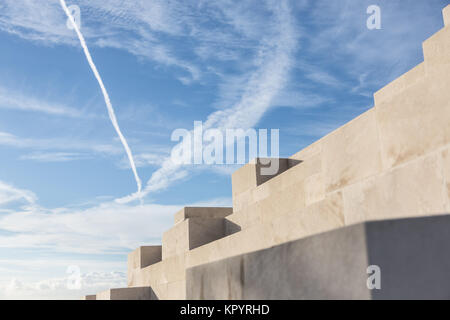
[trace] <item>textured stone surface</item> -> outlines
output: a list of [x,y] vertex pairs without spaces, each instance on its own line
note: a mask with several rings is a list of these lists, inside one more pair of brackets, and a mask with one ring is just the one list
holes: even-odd
[[188,251],[195,248],[221,238],[225,236],[225,218],[189,218],[180,222],[163,234],[162,258],[166,259],[172,256],[183,254]]
[[135,276],[136,278],[136,273],[139,273],[141,269],[156,263],[162,260],[162,246],[141,246],[132,252],[128,255],[127,266],[127,273],[128,285],[131,285],[134,281]]
[[444,178],[444,188],[443,186],[444,192],[444,198],[446,194],[447,200],[447,204],[446,211],[450,213],[450,146],[448,147],[442,151],[442,167]]
[[424,78],[426,74],[425,67],[425,63],[421,63],[409,71],[403,75],[393,81],[378,91],[374,93],[374,100],[376,106],[383,102],[388,102],[405,90],[408,87],[416,83]]
[[402,94],[398,95],[389,102],[381,103],[375,107],[376,111],[381,142],[383,159],[385,170],[394,167],[421,156],[438,148],[450,143],[450,91],[448,88],[449,79],[445,82],[432,80],[419,82],[405,89]]
[[323,142],[322,154],[323,174],[325,181],[325,188],[326,192],[334,191],[355,182],[380,172],[381,168],[380,146],[374,109],[372,109],[348,123],[331,134]]
[[[450,245],[450,215],[442,216],[368,222],[347,227],[251,253],[188,269],[187,274],[187,299],[399,299],[450,299],[450,278],[448,272],[450,265],[450,257],[448,253]],[[381,289],[368,290],[367,285],[367,268],[371,265],[378,265],[381,271]]]
[[[232,174],[232,184],[233,206],[234,210],[240,210],[247,204],[253,202],[253,195],[251,190],[258,186],[262,185],[268,181],[278,176],[284,172],[300,163],[301,162],[295,159],[279,158],[257,158],[240,168]],[[269,164],[262,163],[259,161],[268,161],[271,161],[270,166],[273,166],[272,162],[276,162],[276,171],[272,174],[264,173],[264,168],[268,168]]]
[[96,295],[96,300],[153,300],[157,299],[157,298],[153,291],[151,287],[134,287],[132,288],[119,288],[111,289],[101,292]]
[[345,204],[345,221],[347,225],[368,220],[436,214],[445,212],[446,208],[446,200],[444,199],[443,192],[444,183],[442,174],[442,170],[438,162],[438,155],[434,154],[424,158],[420,158],[415,161],[389,171],[382,175],[371,178],[346,188],[343,192]]
[[179,211],[175,215],[174,220],[175,224],[179,222],[183,221],[188,218],[223,218],[233,213],[233,208],[227,207],[185,207]]
[[450,25],[450,5],[449,5],[443,9],[443,17],[445,26],[449,27]]
[[446,28],[442,29],[423,42],[423,51],[425,60],[426,71],[428,75],[432,75],[434,72],[439,71],[444,67],[449,67],[450,63],[450,59],[449,55],[450,51],[450,44],[448,40],[450,36],[450,28],[448,25]]

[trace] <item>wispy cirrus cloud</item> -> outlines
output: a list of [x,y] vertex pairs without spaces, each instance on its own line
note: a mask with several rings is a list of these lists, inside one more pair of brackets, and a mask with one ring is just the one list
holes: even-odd
[[[247,78],[246,84],[238,95],[238,101],[210,114],[204,124],[205,128],[215,128],[221,130],[228,128],[249,128],[257,124],[266,111],[272,106],[273,99],[283,90],[292,66],[292,56],[296,48],[298,36],[295,32],[295,22],[287,2],[280,2],[270,1],[266,3],[267,9],[273,11],[272,21],[266,24],[271,27],[265,36],[261,39],[257,53],[252,63],[254,67],[241,77]],[[159,169],[154,172],[143,191],[144,195],[166,188],[171,184],[187,176],[187,168],[173,162],[168,157]],[[253,25],[234,19],[235,27],[251,35],[255,30]],[[135,194],[116,200],[121,203],[137,200]],[[229,14],[230,19],[236,16]]]
[[71,138],[23,138],[8,132],[0,132],[0,146],[5,146],[22,149],[43,150],[70,150],[72,154],[74,150],[83,151],[88,151],[99,154],[117,155],[123,152],[118,144],[108,143],[101,143],[93,142],[88,140],[84,141]]
[[54,103],[48,102],[38,98],[33,97],[22,92],[18,92],[9,88],[1,87],[0,85],[0,109],[9,109],[25,111],[39,112],[51,115],[60,116],[73,117],[78,118],[86,115],[82,110],[71,107],[58,103]]
[[37,153],[26,154],[19,157],[20,160],[31,160],[41,162],[64,162],[89,159],[93,156],[87,154],[68,152],[39,152]]
[[4,182],[0,181],[0,205],[4,205],[12,203],[20,202],[25,203],[29,205],[36,203],[37,197],[34,193],[30,191],[17,188],[11,185]]
[[[0,248],[21,248],[45,250],[52,253],[105,254],[124,254],[143,243],[152,244],[159,244],[163,231],[168,229],[173,223],[173,216],[182,206],[177,204],[171,205],[156,204],[138,205],[123,205],[108,201],[82,209],[78,207],[72,208],[67,206],[51,209],[39,206],[37,197],[31,191],[18,189],[0,182],[0,204],[11,203],[24,200],[28,204],[0,215]],[[218,198],[190,204],[186,206],[229,206],[232,201],[228,198]]]
[[[190,5],[182,3],[173,4],[169,2],[156,0],[150,1],[138,1],[128,2],[120,0],[104,1],[87,1],[81,0],[69,4],[78,4],[81,8],[82,21],[87,22],[82,24],[83,33],[88,42],[100,47],[109,47],[121,49],[137,56],[146,58],[168,66],[178,67],[188,72],[189,76],[180,76],[179,80],[187,84],[200,78],[200,71],[198,67],[177,56],[176,51],[160,39],[160,34],[176,37],[183,36],[187,32],[185,16],[189,16]],[[73,35],[73,32],[66,27],[66,17],[62,13],[58,1],[45,2],[5,0],[0,6],[0,30],[16,35],[25,39],[34,41],[48,45],[63,44],[76,46],[77,42]],[[125,32],[127,37],[122,37]]]
[[[341,85],[356,94],[360,93],[365,96],[396,78],[418,63],[423,60],[421,42],[431,35],[429,25],[434,22],[437,30],[440,23],[439,19],[434,20],[429,17],[440,13],[431,3],[444,5],[445,1],[437,0],[409,2],[382,0],[377,3],[381,10],[382,30],[369,30],[366,26],[366,21],[369,16],[366,11],[367,7],[374,2],[370,0],[366,0],[355,2],[350,0],[332,1],[308,1],[303,8],[305,15],[306,22],[316,28],[309,28],[305,41],[306,57],[314,56],[313,64],[320,67],[313,67],[321,73],[333,71],[332,78],[340,78]],[[320,77],[331,85],[337,84],[334,79]],[[428,26],[416,29],[414,25]],[[365,81],[361,81],[361,75],[366,75]],[[301,67],[309,67],[303,63]]]

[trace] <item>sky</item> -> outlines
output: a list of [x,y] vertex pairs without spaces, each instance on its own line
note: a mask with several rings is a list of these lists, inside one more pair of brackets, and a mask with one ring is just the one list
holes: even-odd
[[[172,225],[174,213],[184,206],[231,206],[231,174],[240,165],[174,165],[169,161],[171,150],[178,144],[170,138],[177,128],[192,130],[196,120],[211,128],[263,128],[280,130],[280,157],[290,156],[373,106],[373,93],[422,61],[422,42],[443,27],[441,11],[449,2],[445,0],[310,0],[173,1],[163,0],[66,0],[67,4],[80,7],[80,28],[109,96],[122,132],[132,152],[143,187],[140,201],[136,196],[137,186],[126,154],[109,118],[103,95],[86,59],[75,30],[68,28],[67,17],[58,0],[0,0],[0,299],[73,299],[108,288],[126,286],[126,255],[140,245],[160,244],[162,233]],[[379,5],[381,12],[381,29],[367,29],[369,5]],[[75,289],[67,285],[73,269],[80,271],[81,288]]]

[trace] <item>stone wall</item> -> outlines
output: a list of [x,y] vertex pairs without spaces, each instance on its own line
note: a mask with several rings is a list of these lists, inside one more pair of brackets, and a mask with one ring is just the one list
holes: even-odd
[[[278,159],[281,171],[271,176],[261,176],[258,161],[251,162],[238,170],[232,175],[233,208],[186,208],[175,215],[175,226],[163,234],[162,247],[141,247],[129,256],[128,287],[149,287],[157,299],[185,299],[187,292],[196,297],[200,297],[190,282],[186,288],[186,270],[213,262],[261,250],[321,233],[371,220],[375,220],[436,215],[450,212],[450,5],[443,10],[446,26],[423,43],[424,62],[420,64],[374,94],[375,104],[373,108],[287,159]],[[189,281],[196,278],[195,273]]]
[[[423,218],[411,218],[366,222],[282,244],[271,248],[245,254],[187,269],[187,299],[352,299],[450,299],[450,253],[450,214]],[[369,278],[372,274],[373,265],[379,268],[378,282]],[[372,284],[378,284],[377,288],[368,289],[367,280]]]

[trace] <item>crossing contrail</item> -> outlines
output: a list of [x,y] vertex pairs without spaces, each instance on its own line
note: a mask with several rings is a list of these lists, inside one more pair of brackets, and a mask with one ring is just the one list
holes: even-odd
[[64,0],[60,0],[60,3],[67,16],[71,22],[73,27],[76,32],[88,62],[98,82],[104,97],[105,102],[107,107],[110,120],[117,133],[129,159],[130,165],[134,174],[136,181],[138,189],[137,194],[139,197],[141,194],[142,184],[137,172],[136,166],[133,157],[132,153],[126,140],[121,131],[116,117],[107,91],[105,87],[101,77],[94,63],[87,46],[84,38],[79,28],[76,23],[74,18],[70,12]]

